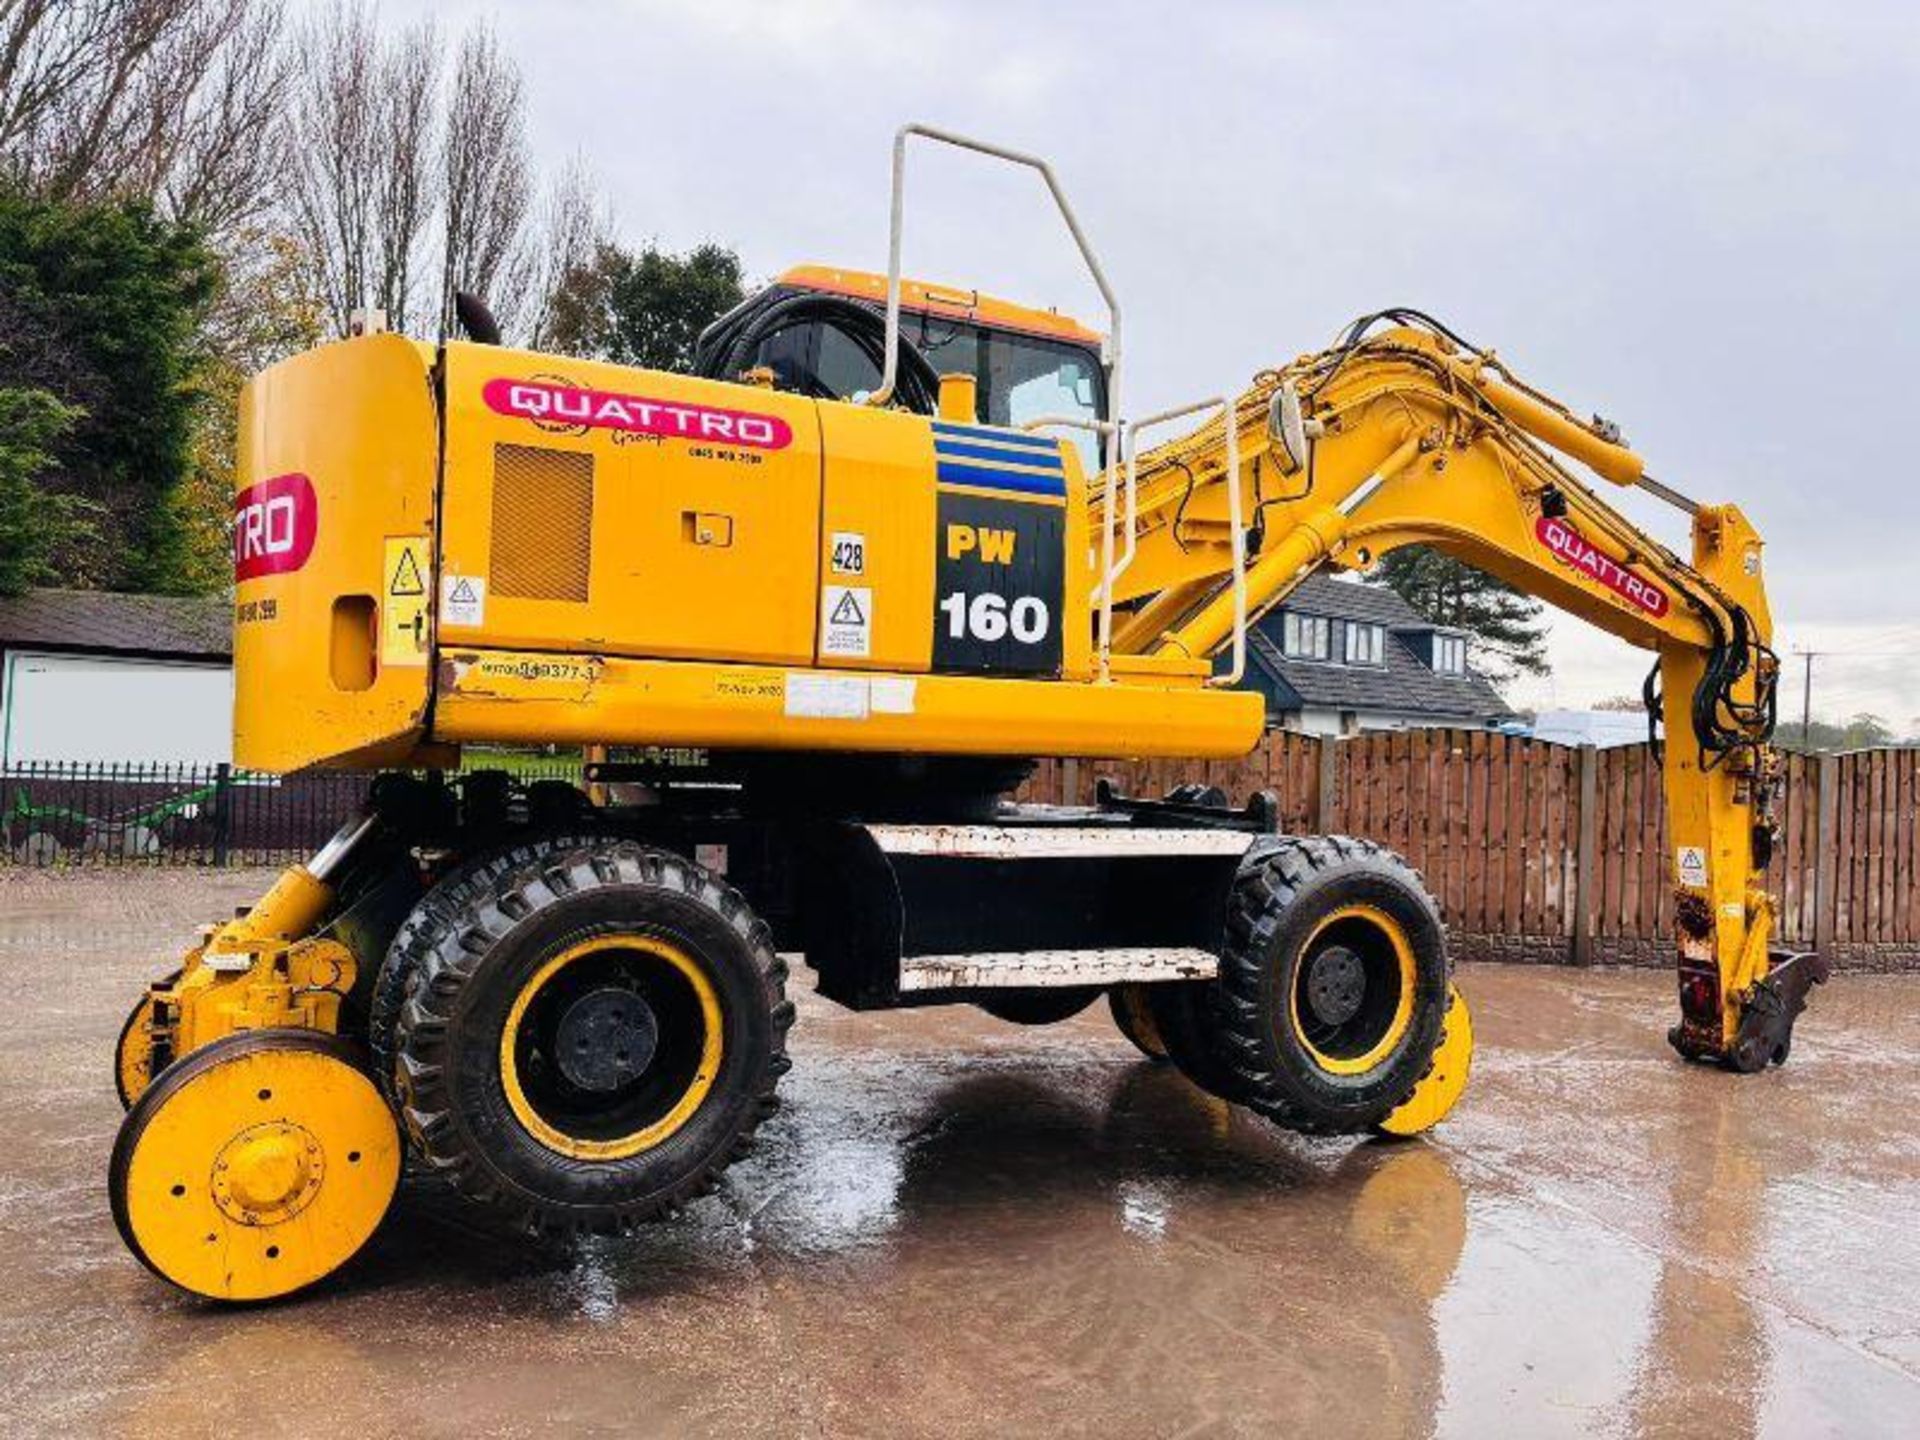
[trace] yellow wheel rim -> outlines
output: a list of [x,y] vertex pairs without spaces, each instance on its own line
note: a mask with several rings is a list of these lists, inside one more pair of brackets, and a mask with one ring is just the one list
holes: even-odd
[[1442,1038],[1430,1068],[1410,1097],[1375,1127],[1383,1133],[1396,1136],[1412,1136],[1428,1130],[1445,1118],[1460,1100],[1468,1081],[1475,1040],[1470,1011],[1464,996],[1450,984]]
[[[1333,1075],[1352,1076],[1366,1073],[1396,1049],[1412,1023],[1418,972],[1411,944],[1401,925],[1380,907],[1356,903],[1333,910],[1318,923],[1302,949],[1288,992],[1288,1019],[1296,1037],[1318,1066]],[[1359,997],[1351,1015],[1336,1021],[1316,1011],[1316,998],[1329,1007]],[[1312,993],[1329,968],[1339,972],[1323,998]]]
[[[498,1058],[502,1085],[511,1112],[527,1132],[550,1150],[576,1160],[615,1161],[638,1155],[663,1143],[687,1123],[711,1091],[720,1071],[724,1050],[722,1013],[718,993],[704,969],[681,948],[654,936],[612,934],[581,941],[547,959],[520,989],[502,1028]],[[537,1105],[521,1062],[523,1028],[543,991],[558,975],[592,957],[606,957],[617,952],[638,953],[663,964],[687,984],[695,1001],[701,1029],[698,1051],[690,1076],[664,1113],[628,1133],[602,1139],[571,1133],[550,1120]]]
[[320,1036],[311,1045],[290,1039],[310,1032],[262,1031],[235,1034],[183,1060],[137,1103],[123,1124],[109,1179],[115,1214],[130,1247],[149,1267],[183,1289],[221,1300],[250,1301],[289,1294],[321,1279],[354,1255],[377,1228],[395,1192],[401,1165],[401,1142],[391,1113],[370,1079]]

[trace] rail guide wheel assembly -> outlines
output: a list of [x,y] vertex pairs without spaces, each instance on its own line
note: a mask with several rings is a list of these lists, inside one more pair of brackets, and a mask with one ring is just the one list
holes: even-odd
[[113,1217],[129,1249],[156,1274],[193,1293],[229,1301],[271,1300],[315,1283],[351,1259],[380,1225],[395,1192],[401,1168],[401,1140],[392,1112],[345,1042],[318,1032],[296,1029],[234,1031],[174,1063],[137,1099],[120,1127],[108,1173]]

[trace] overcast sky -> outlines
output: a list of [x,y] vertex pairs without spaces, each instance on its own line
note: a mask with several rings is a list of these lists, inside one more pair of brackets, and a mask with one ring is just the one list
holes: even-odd
[[[599,176],[624,238],[684,247],[710,238],[732,245],[761,278],[805,259],[884,269],[889,139],[898,123],[917,118],[1044,153],[1055,163],[1126,306],[1131,409],[1183,400],[1325,343],[1348,318],[1391,303],[1427,308],[1572,405],[1616,419],[1658,476],[1698,497],[1739,502],[1764,533],[1780,648],[1846,652],[1816,662],[1815,711],[1877,710],[1899,728],[1920,730],[1920,449],[1908,437],[1920,372],[1920,7],[1910,3],[1642,3],[1098,4],[725,3],[721,0],[385,0],[389,22],[434,14],[449,32],[480,16],[493,20],[526,71],[535,148],[544,163],[579,150]],[[931,151],[916,155],[906,253],[911,273],[1099,317],[1098,305],[1035,178]],[[1638,687],[1642,655],[1564,619],[1555,628],[1556,681],[1516,691],[1522,702],[1581,704]],[[1685,553],[1680,517],[1651,502],[1626,507]],[[1785,695],[1798,713],[1799,661]]]

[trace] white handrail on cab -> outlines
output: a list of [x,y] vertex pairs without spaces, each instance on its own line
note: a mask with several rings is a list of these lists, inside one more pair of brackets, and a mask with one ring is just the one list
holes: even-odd
[[892,402],[898,379],[899,325],[907,140],[914,135],[1039,171],[1108,310],[1108,327],[1105,358],[1109,417],[1121,415],[1120,386],[1122,351],[1121,311],[1118,300],[1051,166],[1045,159],[927,125],[909,122],[895,133],[892,155],[889,250],[883,373],[879,387],[868,395],[866,403],[879,407]]
[[[1135,484],[1133,465],[1140,430],[1213,409],[1221,410],[1225,432],[1225,480],[1227,485],[1234,612],[1232,658],[1229,672],[1208,678],[1209,685],[1234,686],[1244,677],[1246,665],[1247,594],[1245,538],[1241,489],[1237,414],[1233,398],[1224,395],[1211,397],[1149,415],[1125,424],[1122,445],[1128,460],[1128,489]],[[1106,526],[1109,537],[1107,552],[1111,553],[1112,514],[1110,497]],[[1110,573],[1104,588],[1110,598],[1117,571]],[[1128,561],[1132,550],[1132,513],[1129,505]]]

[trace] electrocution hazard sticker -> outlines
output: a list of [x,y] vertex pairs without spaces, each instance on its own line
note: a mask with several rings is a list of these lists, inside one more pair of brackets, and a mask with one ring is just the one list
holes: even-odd
[[870,587],[828,585],[823,587],[821,655],[863,658],[871,654],[872,591]]
[[1676,868],[1680,885],[1691,888],[1705,888],[1708,882],[1707,852],[1704,847],[1690,846],[1680,846],[1676,853]]
[[428,547],[427,536],[388,538],[384,546],[383,574],[384,586],[381,608],[380,662],[387,666],[425,666],[429,643],[425,570]]
[[484,624],[486,583],[482,577],[448,574],[443,577],[440,616],[442,623],[446,625],[476,627]]

